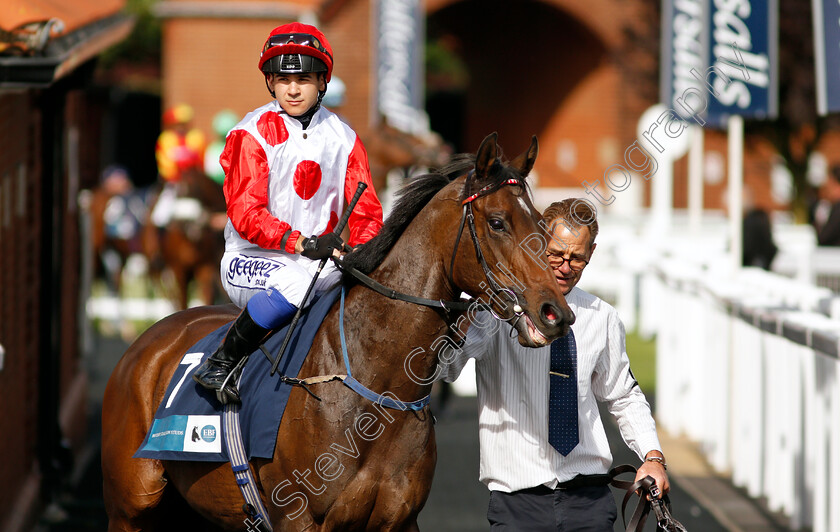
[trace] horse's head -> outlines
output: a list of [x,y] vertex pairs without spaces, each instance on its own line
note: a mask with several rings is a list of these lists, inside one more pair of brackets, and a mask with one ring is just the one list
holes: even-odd
[[[501,160],[495,132],[484,139],[476,155],[475,169],[463,178],[462,206],[465,221],[450,276],[455,285],[472,296],[489,303],[498,317],[509,321],[518,333],[520,344],[532,347],[542,346],[567,333],[575,319],[542,252],[548,237],[540,224],[542,217],[533,206],[525,180],[533,167],[538,151],[537,140],[534,136],[528,150],[508,164]],[[467,234],[472,234],[473,246],[469,242]]]

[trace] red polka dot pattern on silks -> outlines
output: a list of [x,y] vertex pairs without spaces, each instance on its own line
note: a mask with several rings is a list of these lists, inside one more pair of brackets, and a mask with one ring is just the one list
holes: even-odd
[[288,139],[289,135],[282,117],[278,114],[274,112],[265,112],[259,119],[257,125],[257,130],[269,145],[275,146],[284,142]]
[[308,200],[316,193],[321,184],[322,174],[320,166],[317,162],[309,160],[304,160],[298,164],[295,170],[293,180],[293,185],[296,192],[303,200]]
[[330,211],[330,218],[326,229],[320,236],[333,232],[338,222],[338,214],[334,211]]

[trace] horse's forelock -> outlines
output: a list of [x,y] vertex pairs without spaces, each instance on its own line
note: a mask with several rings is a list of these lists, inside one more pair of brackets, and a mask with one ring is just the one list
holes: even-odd
[[[511,185],[521,187],[522,194],[530,195],[530,188],[525,176],[522,175],[518,169],[509,165],[508,162],[503,160],[501,153],[498,158],[491,166],[487,176],[478,180],[470,186],[470,193],[473,194],[486,188],[486,193],[491,193],[497,190],[511,180],[519,181],[519,185]],[[465,199],[467,195],[465,191],[462,198]]]

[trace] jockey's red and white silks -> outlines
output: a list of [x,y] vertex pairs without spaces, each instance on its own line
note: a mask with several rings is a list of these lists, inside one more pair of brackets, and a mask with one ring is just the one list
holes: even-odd
[[[332,232],[360,180],[369,184],[348,220],[350,246],[369,241],[382,226],[382,207],[372,187],[366,151],[354,131],[329,110],[321,108],[315,113],[307,129],[303,129],[299,121],[287,115],[275,100],[250,113],[229,133],[220,161],[225,171],[224,191],[227,204],[228,221],[225,229],[226,251],[221,275],[226,289],[236,304],[243,299],[243,294],[233,295],[231,291],[251,293],[260,287],[249,283],[247,289],[240,283],[225,279],[231,264],[238,264],[234,255],[242,255],[242,260],[254,252],[261,250],[282,255],[293,254],[298,238]],[[277,288],[294,304],[300,304],[287,294],[289,283],[268,280],[272,275],[266,275],[264,288]],[[303,266],[301,273],[311,269],[300,263],[309,260],[296,255],[293,262]],[[303,291],[309,284],[298,275],[294,282],[304,282]]]
[[333,113],[323,108],[315,113],[308,128],[304,131],[299,122],[285,114],[275,100],[250,113],[230,132],[220,161],[225,171],[224,189],[229,220],[225,233],[227,251],[257,248],[280,250],[284,233],[291,231],[282,250],[291,253],[299,236],[320,235],[332,231],[360,180],[369,184],[349,220],[351,246],[365,242],[374,236],[382,225],[382,207],[371,185],[367,155],[357,135]]

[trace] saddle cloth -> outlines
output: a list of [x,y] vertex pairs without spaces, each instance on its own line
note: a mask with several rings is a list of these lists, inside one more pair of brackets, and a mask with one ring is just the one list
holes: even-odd
[[[224,409],[213,393],[194,382],[191,376],[200,363],[216,350],[230,326],[226,324],[196,343],[182,358],[167,388],[167,392],[156,413],[151,427],[134,457],[167,460],[229,462],[228,451],[221,434],[221,419]],[[269,376],[271,364],[261,350],[255,351],[244,366],[239,387],[242,403],[239,414],[242,428],[242,437],[248,458],[272,458],[274,451],[280,422],[293,386],[280,381],[278,374],[290,377],[297,377],[320,325],[340,293],[340,288],[336,287],[321,296],[303,312],[275,375]],[[288,324],[269,338],[263,345],[275,358],[288,331]]]

